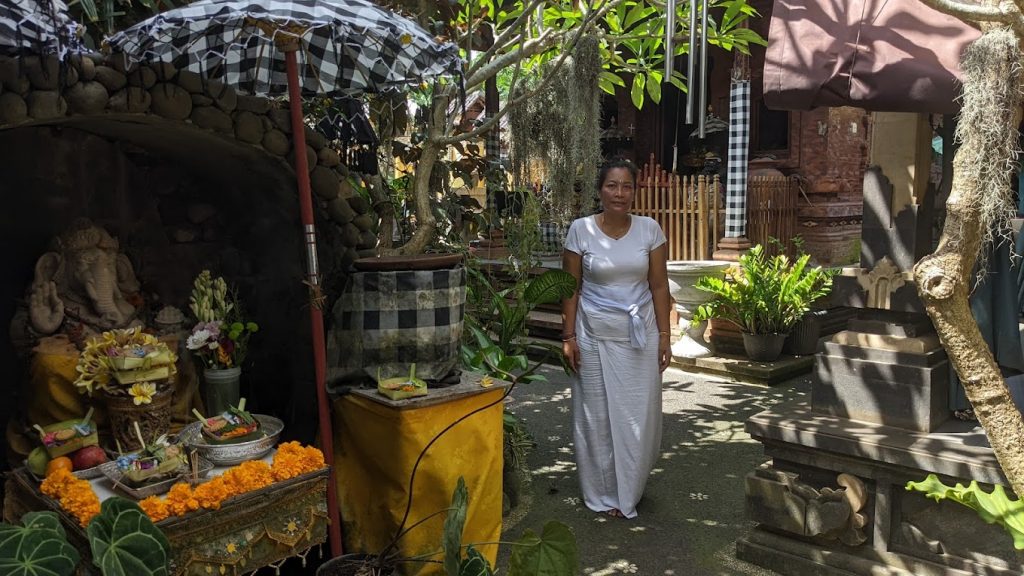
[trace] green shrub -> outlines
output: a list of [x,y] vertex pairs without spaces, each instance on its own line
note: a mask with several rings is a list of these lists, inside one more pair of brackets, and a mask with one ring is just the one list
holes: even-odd
[[724,278],[709,276],[701,277],[695,287],[712,294],[714,299],[698,308],[693,318],[694,325],[715,317],[732,323],[747,334],[785,334],[805,315],[811,304],[831,292],[833,271],[808,266],[809,255],[804,254],[792,262],[786,255],[766,256],[763,246],[757,245],[741,257],[737,266],[730,267]]

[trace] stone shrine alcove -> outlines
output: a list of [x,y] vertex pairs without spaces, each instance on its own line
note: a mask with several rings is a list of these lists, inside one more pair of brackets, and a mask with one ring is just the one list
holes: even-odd
[[[0,215],[0,270],[0,319],[13,328],[2,349],[7,398],[13,398],[27,380],[27,363],[18,354],[27,352],[33,341],[11,319],[24,312],[25,293],[32,280],[35,262],[53,240],[79,218],[88,218],[115,237],[132,264],[147,299],[142,318],[149,324],[159,308],[170,304],[186,312],[192,280],[205,267],[234,284],[248,313],[262,328],[251,344],[241,388],[254,410],[279,416],[289,423],[286,436],[312,441],[316,418],[303,253],[294,176],[285,159],[186,124],[149,116],[118,119],[107,117],[69,117],[53,124],[22,126],[0,131],[0,187],[6,204]],[[333,225],[323,209],[317,210],[322,272],[328,294],[337,294],[343,281],[344,257],[349,247],[342,238],[344,228]],[[17,408],[18,402],[8,402],[0,412],[5,423]]]

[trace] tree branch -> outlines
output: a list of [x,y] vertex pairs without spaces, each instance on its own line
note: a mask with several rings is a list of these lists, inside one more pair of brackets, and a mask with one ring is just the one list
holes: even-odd
[[[475,63],[471,63],[466,72],[467,77],[474,75],[497,51],[505,46],[511,36],[522,33],[528,23],[529,15],[545,0],[533,0],[523,11],[512,24],[502,31],[487,50]],[[516,32],[517,28],[521,31]]]
[[1020,8],[1021,0],[1013,0],[1018,5],[1012,9],[1007,9],[1007,3],[999,3],[995,5],[975,4],[970,4],[953,0],[920,0],[925,4],[936,10],[963,20],[980,23],[984,22],[995,23],[1001,23],[1011,26],[1020,36],[1024,28],[1024,17]]
[[954,158],[953,184],[941,237],[935,252],[921,259],[913,269],[918,291],[952,365],[956,370],[1005,476],[1016,493],[1024,492],[1024,420],[1015,405],[1000,370],[971,313],[969,298],[973,270],[988,227],[993,225],[985,208],[986,202],[991,202],[991,186],[1000,186],[998,171],[1009,164],[1017,138],[1017,124],[1009,120],[1022,102],[1017,88],[1021,78],[1019,64],[1021,57],[1016,37],[1006,29],[988,31],[969,47],[962,62],[964,95],[957,135],[962,143]]

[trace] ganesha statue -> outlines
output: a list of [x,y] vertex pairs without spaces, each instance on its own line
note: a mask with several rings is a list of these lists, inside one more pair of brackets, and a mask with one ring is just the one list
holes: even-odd
[[84,219],[79,219],[65,232],[53,240],[50,251],[43,254],[36,263],[34,278],[28,297],[29,324],[38,335],[49,335],[58,331],[65,319],[70,318],[95,331],[126,327],[136,321],[137,307],[128,298],[138,293],[140,286],[129,260],[119,249],[119,242],[105,230]]

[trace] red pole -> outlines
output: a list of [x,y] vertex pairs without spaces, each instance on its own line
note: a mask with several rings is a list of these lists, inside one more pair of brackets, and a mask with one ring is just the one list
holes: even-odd
[[[291,50],[285,52],[286,59],[295,169],[299,193],[300,213],[306,245],[307,259],[307,273],[309,289],[314,296],[319,296],[319,269],[316,248],[315,229],[306,148],[296,52]],[[342,554],[340,519],[335,477],[332,428],[328,397],[326,390],[326,349],[322,311],[318,303],[311,297],[310,312],[318,409],[320,440],[325,459],[330,471],[328,487],[329,537],[332,557]]]

